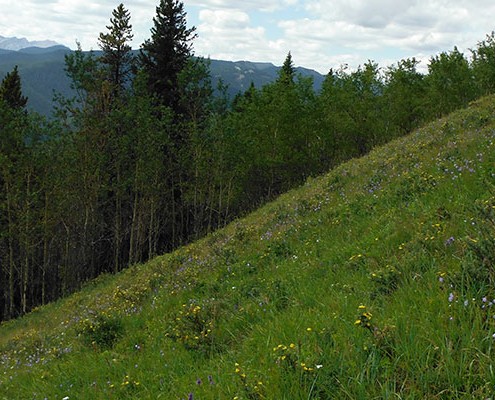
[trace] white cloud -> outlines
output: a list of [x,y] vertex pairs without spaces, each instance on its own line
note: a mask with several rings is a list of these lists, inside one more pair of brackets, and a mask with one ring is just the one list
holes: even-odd
[[287,6],[292,6],[297,4],[299,0],[246,0],[233,2],[230,0],[189,0],[186,6],[195,6],[213,10],[216,9],[235,9],[245,11],[252,11],[273,12],[281,9]]
[[[74,49],[76,40],[81,42],[83,49],[98,49],[97,40],[100,32],[105,32],[113,11],[119,4],[113,0],[86,1],[76,0],[29,0],[13,2],[8,8],[2,7],[0,14],[0,35],[9,36],[26,37],[30,40],[42,40],[47,39],[54,40]],[[134,47],[138,47],[149,36],[157,2],[153,0],[132,0],[124,4],[131,14],[131,22],[135,36]]]
[[[185,0],[184,5],[188,13],[189,25],[197,25],[198,38],[194,44],[195,54],[221,59],[267,61],[280,65],[290,49],[296,64],[326,72],[347,62],[352,68],[372,58],[385,67],[389,61],[407,57],[426,59],[439,52],[451,50],[456,45],[465,53],[494,29],[495,2],[487,0],[247,0],[234,2],[230,0]],[[119,3],[114,0],[27,0],[7,2],[0,13],[0,35],[26,37],[30,40],[51,39],[74,48],[76,39],[80,41],[84,49],[97,49],[97,40],[99,33],[106,30],[112,11]],[[130,0],[123,4],[130,10],[134,36],[133,47],[137,48],[149,37],[158,0]]]
[[215,10],[207,9],[200,12],[199,17],[200,23],[197,28],[199,35],[194,45],[195,51],[197,54],[214,58],[232,60],[271,61],[273,56],[273,51],[277,49],[277,42],[268,40],[266,36],[266,31],[264,27],[253,25],[249,16],[245,11],[221,9]]
[[[467,51],[493,29],[491,18],[495,9],[495,4],[486,0],[467,1],[421,0],[335,0],[331,2],[323,0],[306,1],[306,8],[310,17],[282,21],[278,24],[284,31],[283,37],[297,49],[305,48],[309,43],[316,50],[316,54],[305,54],[304,58],[313,66],[321,71],[323,66],[321,57],[316,56],[318,52],[325,55],[324,59],[344,59],[359,60],[358,64],[350,64],[354,67],[365,62],[371,57],[385,67],[390,60],[390,56],[384,53],[393,51],[399,58],[414,57],[424,60],[441,51],[450,51],[456,44],[461,51]],[[297,59],[297,51],[293,55]]]

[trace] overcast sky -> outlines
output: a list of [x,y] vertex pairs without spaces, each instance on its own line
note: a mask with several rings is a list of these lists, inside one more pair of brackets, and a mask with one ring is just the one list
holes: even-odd
[[[188,17],[188,25],[197,27],[198,38],[194,43],[195,54],[215,59],[263,61],[281,65],[290,50],[296,65],[314,69],[322,73],[346,63],[353,69],[371,59],[385,67],[403,58],[417,57],[425,68],[431,55],[450,50],[456,45],[466,53],[495,28],[495,2],[491,0],[263,0],[185,0],[184,4]],[[74,49],[76,40],[81,43],[84,50],[97,49],[97,36],[106,30],[112,11],[120,1],[102,0],[0,0],[0,36],[25,37],[29,40],[54,40]],[[129,0],[123,4],[130,12],[135,37],[133,47],[138,48],[143,41],[150,37],[150,30],[159,0]]]

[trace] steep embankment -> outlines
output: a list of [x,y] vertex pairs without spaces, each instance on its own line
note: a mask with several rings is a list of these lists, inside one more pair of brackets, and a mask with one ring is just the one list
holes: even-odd
[[77,294],[0,327],[0,397],[7,399],[188,399],[261,399],[480,398],[490,397],[494,388],[495,300],[495,97],[488,97],[463,110],[335,169],[327,175],[313,180],[211,236],[114,277],[104,276]]

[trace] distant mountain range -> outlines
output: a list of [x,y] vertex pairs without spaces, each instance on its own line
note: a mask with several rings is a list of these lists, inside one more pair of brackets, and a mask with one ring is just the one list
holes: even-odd
[[32,47],[45,48],[59,45],[59,43],[50,40],[38,41],[30,41],[25,38],[9,37],[4,37],[0,35],[0,49],[7,50],[17,51],[25,48]]
[[[70,87],[70,82],[65,73],[65,55],[73,50],[49,40],[38,42],[31,42],[24,38],[7,38],[0,35],[0,80],[17,65],[21,78],[23,92],[28,98],[28,107],[33,110],[45,115],[49,116],[53,108],[53,93],[59,93],[70,98],[73,93]],[[279,68],[270,63],[242,61],[233,62],[229,61],[211,60],[210,68],[212,81],[215,88],[220,78],[228,87],[228,94],[232,97],[240,92],[244,92],[252,83],[258,88],[277,79]],[[319,90],[325,77],[314,70],[303,68],[296,68],[301,75],[313,77],[315,89]]]

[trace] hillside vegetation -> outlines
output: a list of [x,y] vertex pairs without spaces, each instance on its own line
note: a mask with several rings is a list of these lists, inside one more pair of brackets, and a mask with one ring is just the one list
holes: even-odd
[[384,68],[370,60],[352,72],[344,66],[327,74],[319,91],[315,91],[316,79],[302,76],[295,67],[290,50],[274,81],[257,89],[254,84],[230,101],[226,85],[213,86],[212,64],[194,54],[195,27],[188,27],[182,1],[160,0],[150,34],[138,54],[131,49],[132,29],[130,12],[121,3],[112,13],[109,26],[98,37],[99,53],[84,53],[81,48],[65,55],[65,71],[75,97],[56,96],[52,120],[28,110],[19,67],[15,67],[0,82],[0,288],[0,322],[19,317],[41,306],[81,290],[82,284],[110,271],[116,273],[204,237],[301,184],[371,150],[463,107],[480,97],[495,93],[495,32],[485,37],[467,57],[456,48],[429,58],[426,75],[418,71],[419,60],[411,58]]
[[194,243],[113,276],[102,276],[71,297],[38,309],[23,318],[4,323],[0,328],[0,399],[373,399],[426,399],[489,398],[495,387],[493,347],[495,342],[495,184],[495,97],[491,96],[371,152],[367,156],[344,163],[326,175],[309,181],[251,214]]

